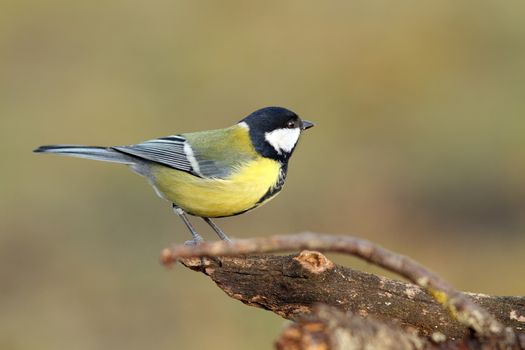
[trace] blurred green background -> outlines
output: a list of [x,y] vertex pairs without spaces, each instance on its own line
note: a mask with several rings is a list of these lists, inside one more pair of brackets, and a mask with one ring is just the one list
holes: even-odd
[[[305,135],[292,160],[287,185],[280,196],[262,209],[218,222],[233,237],[248,237],[304,231],[359,235],[419,260],[461,289],[494,294],[525,294],[525,3],[518,1],[325,1],[93,1],[89,2],[4,0],[0,6],[0,135],[2,162],[0,177],[0,349],[269,349],[284,323],[279,317],[229,299],[205,277],[178,267],[167,271],[158,262],[160,249],[190,237],[179,220],[142,179],[121,166],[82,160],[31,154],[31,150],[40,144],[69,143],[100,145],[128,144],[173,133],[218,128],[232,124],[260,106],[283,105],[318,124]],[[335,261],[370,271],[380,271],[353,259],[334,256]],[[215,236],[199,222],[198,226],[209,239]]]

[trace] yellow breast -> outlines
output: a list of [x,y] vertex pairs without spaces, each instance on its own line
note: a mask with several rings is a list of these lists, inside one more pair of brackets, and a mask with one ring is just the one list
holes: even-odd
[[280,163],[270,159],[260,157],[241,167],[226,179],[205,179],[174,169],[159,165],[153,168],[153,184],[164,198],[174,203],[190,214],[205,217],[220,217],[234,215],[251,209],[264,203],[257,203],[277,182],[279,177]]

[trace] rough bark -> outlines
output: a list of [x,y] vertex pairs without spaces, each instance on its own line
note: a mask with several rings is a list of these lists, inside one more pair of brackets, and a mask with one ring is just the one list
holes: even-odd
[[466,350],[521,349],[524,343],[525,339],[521,339],[522,345],[518,344],[508,347],[502,347],[498,339],[486,339],[480,340],[471,336],[467,336],[461,339],[451,340],[442,340],[438,335],[428,338],[422,337],[414,332],[408,331],[390,323],[382,322],[370,317],[364,318],[349,312],[343,312],[336,308],[324,305],[318,305],[313,308],[312,314],[302,317],[285,328],[275,344],[277,350],[402,350]]
[[[297,235],[267,237],[225,242],[203,243],[196,246],[179,245],[163,251],[162,260],[166,265],[178,261],[191,269],[203,272],[230,296],[250,305],[270,310],[286,318],[296,321],[296,325],[291,327],[288,340],[309,339],[308,347],[293,347],[294,341],[276,345],[291,344],[287,349],[338,349],[333,343],[342,334],[355,340],[361,339],[355,349],[379,349],[384,347],[374,345],[378,334],[393,344],[403,344],[404,340],[412,343],[406,349],[525,349],[525,297],[499,297],[459,292],[446,281],[414,260],[387,250],[371,242],[351,236],[335,236],[306,233]],[[350,254],[398,274],[414,284],[397,281],[357,271],[334,264],[318,251]],[[302,250],[301,254],[286,256],[260,255],[247,255]],[[321,302],[331,316],[327,318],[312,308]],[[355,317],[372,317],[363,323]],[[327,322],[331,319],[341,321],[339,327],[337,322]],[[310,325],[311,317],[318,317]]]
[[315,306],[312,314],[301,318],[296,322],[285,328],[275,345],[278,350],[329,349],[333,350],[354,349],[362,349],[401,350],[430,349],[431,345],[430,341],[423,339],[417,335],[406,331],[391,324],[386,324],[370,318],[364,318],[351,313],[344,313],[335,308],[324,305]]
[[[312,307],[318,303],[334,306],[341,310],[364,316],[373,316],[375,319],[397,323],[402,326],[419,330],[420,334],[429,336],[438,332],[449,338],[459,338],[468,334],[468,329],[450,316],[447,311],[421,288],[413,284],[394,280],[355,270],[334,264],[319,252],[304,251],[299,254],[284,256],[267,255],[259,256],[202,258],[185,258],[180,260],[182,264],[194,270],[202,272],[208,276],[229,296],[249,305],[269,310],[287,319],[296,320],[301,316],[312,312]],[[469,297],[493,314],[501,323],[514,329],[519,332],[525,332],[525,297],[500,297],[468,293]]]

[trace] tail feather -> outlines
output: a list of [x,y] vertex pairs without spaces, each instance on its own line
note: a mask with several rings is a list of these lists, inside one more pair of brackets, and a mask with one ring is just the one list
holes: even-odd
[[121,153],[111,148],[106,147],[90,146],[68,145],[45,145],[37,148],[32,152],[39,153],[51,153],[75,157],[118,163],[132,165],[137,163],[137,159],[135,157]]

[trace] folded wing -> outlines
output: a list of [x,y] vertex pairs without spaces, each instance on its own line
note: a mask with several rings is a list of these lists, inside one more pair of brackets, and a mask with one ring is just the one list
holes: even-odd
[[195,150],[185,137],[181,135],[172,135],[174,136],[163,137],[128,146],[116,146],[111,148],[125,154],[130,155],[146,160],[158,163],[175,169],[187,172],[193,175],[205,178],[224,178],[233,171],[232,162],[226,162],[222,158],[207,159],[205,150],[203,151],[202,145]]

